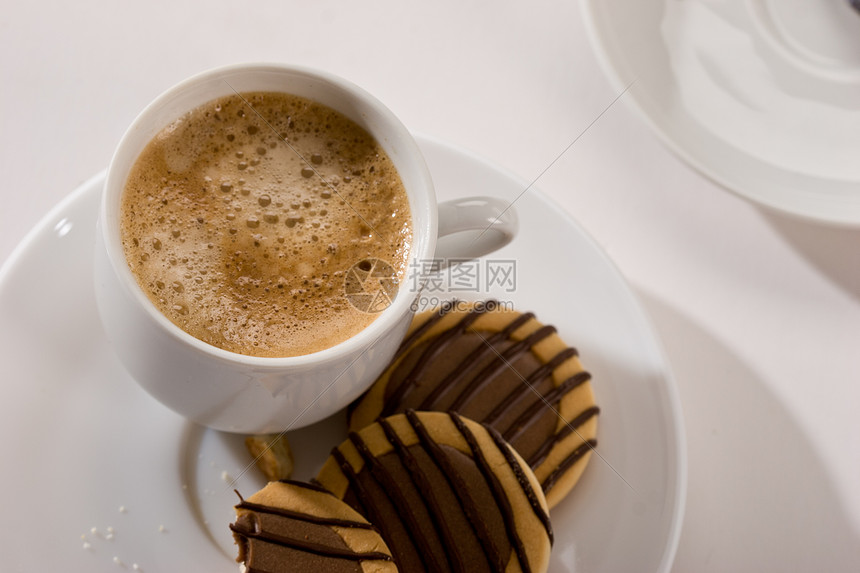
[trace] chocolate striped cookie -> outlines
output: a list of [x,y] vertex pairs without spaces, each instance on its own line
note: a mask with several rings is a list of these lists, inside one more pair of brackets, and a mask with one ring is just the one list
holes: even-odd
[[396,573],[398,570],[386,545],[375,528],[349,506],[325,490],[311,484],[289,481],[279,481],[270,483],[252,496],[236,505],[237,520],[230,526],[239,549],[238,562],[244,563],[246,572],[284,573],[291,572],[340,573]]
[[408,411],[403,414],[382,418],[358,432],[350,432],[348,439],[334,450],[316,478],[318,483],[352,506],[377,527],[390,548],[399,569],[411,573],[448,571],[458,573],[505,572],[544,572],[548,566],[552,535],[545,499],[533,474],[514,450],[494,431],[454,413]]
[[552,327],[541,324],[533,314],[507,310],[492,301],[470,304],[459,301],[418,315],[392,363],[369,390],[350,408],[349,427],[355,431],[378,418],[411,409],[455,412],[493,428],[517,450],[537,476],[550,507],[554,507],[575,485],[588,462],[596,441],[598,411],[590,382],[591,376],[580,363],[577,350],[566,345]]

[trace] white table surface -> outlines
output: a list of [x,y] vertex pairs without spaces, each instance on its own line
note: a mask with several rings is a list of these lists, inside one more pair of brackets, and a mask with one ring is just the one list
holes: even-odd
[[[664,148],[621,97],[536,183],[573,215],[616,262],[650,314],[665,347],[680,390],[688,439],[689,485],[684,526],[674,568],[678,572],[735,571],[858,571],[860,560],[860,230],[831,228],[764,210],[707,181]],[[167,87],[200,70],[242,61],[283,61],[321,67],[351,79],[378,96],[411,128],[475,151],[531,182],[618,96],[597,65],[577,2],[396,2],[271,1],[194,3],[184,0],[50,2],[7,2],[0,12],[0,168],[4,184],[0,214],[0,261],[4,260],[42,215],[84,180],[105,167],[120,136],[140,109]]]

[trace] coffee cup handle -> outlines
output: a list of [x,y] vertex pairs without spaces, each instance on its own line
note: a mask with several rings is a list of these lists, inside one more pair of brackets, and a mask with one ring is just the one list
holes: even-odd
[[516,235],[518,228],[518,219],[513,205],[497,198],[489,197],[469,197],[439,203],[438,208],[439,219],[438,228],[438,238],[435,258],[441,270],[456,263],[474,259],[489,254],[507,245]]

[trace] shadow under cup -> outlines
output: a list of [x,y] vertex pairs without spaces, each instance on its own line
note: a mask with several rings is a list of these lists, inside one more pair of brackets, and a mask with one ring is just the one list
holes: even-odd
[[412,219],[413,238],[407,268],[418,268],[412,261],[429,260],[434,254],[437,232],[437,208],[431,176],[418,147],[408,130],[386,107],[362,89],[330,74],[295,66],[267,65],[240,65],[206,72],[182,82],[156,99],[134,121],[119,144],[109,168],[100,211],[95,256],[95,286],[99,312],[109,340],[128,372],[147,392],[174,411],[198,423],[220,430],[243,433],[267,433],[308,425],[335,413],[363,393],[390,361],[411,322],[413,298],[417,295],[404,280],[391,305],[363,330],[346,341],[313,354],[283,358],[253,357],[230,352],[202,342],[179,328],[157,310],[140,287],[127,264],[120,239],[120,200],[129,172],[143,149],[164,127],[191,110],[211,100],[239,92],[260,91],[284,92],[312,99],[346,115],[373,136],[392,160],[407,192]]

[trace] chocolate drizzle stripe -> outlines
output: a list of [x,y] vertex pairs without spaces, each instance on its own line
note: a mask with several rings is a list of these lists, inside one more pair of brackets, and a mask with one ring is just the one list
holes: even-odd
[[260,532],[230,523],[230,529],[234,532],[245,537],[258,540],[331,558],[346,559],[355,561],[376,560],[390,561],[392,556],[379,552],[356,552],[311,542],[301,539],[296,539],[264,531]]
[[357,503],[360,507],[355,509],[378,528],[382,536],[386,541],[391,539],[391,531],[388,524],[380,512],[378,507],[368,502],[372,502],[372,498],[368,493],[366,489],[357,478],[357,475],[349,462],[338,448],[334,448],[331,453],[338,465],[341,471],[348,481],[350,486],[355,487]]
[[473,529],[494,572],[500,573],[505,572],[509,556],[503,555],[493,543],[491,535],[479,509],[472,498],[467,493],[468,487],[448,458],[447,455],[431,437],[414,410],[409,409],[404,413],[418,437],[419,441],[433,461],[440,469],[460,502],[466,516]]
[[452,561],[453,570],[462,573],[469,573],[461,553],[457,550],[460,545],[451,530],[446,519],[428,478],[415,458],[402,441],[394,429],[386,419],[380,419],[378,422],[402,464],[407,471],[413,484],[428,508],[428,512],[438,535],[443,542],[448,556]]
[[562,475],[588,452],[595,448],[597,444],[597,440],[591,439],[580,446],[567,458],[542,482],[541,486],[545,494],[548,494]]
[[481,421],[485,424],[492,424],[501,416],[505,413],[510,406],[514,404],[521,395],[531,387],[539,383],[547,377],[551,375],[555,368],[570,358],[577,355],[576,349],[568,348],[560,352],[549,361],[543,364],[531,374],[526,380],[526,384],[519,385],[513,390]]
[[442,571],[449,570],[447,560],[443,554],[444,563],[440,563],[429,542],[420,532],[420,525],[403,492],[393,477],[369,450],[366,444],[356,432],[350,432],[348,436],[364,461],[365,469],[374,480],[378,483],[388,499],[396,509],[397,513],[404,522],[404,529],[413,545],[417,550],[425,569],[432,571]]
[[290,479],[279,479],[278,482],[302,488],[323,493],[334,496],[330,491],[314,480],[311,480],[311,483]]
[[[600,410],[596,405],[588,408],[567,423],[557,432],[552,436],[543,442],[539,448],[532,453],[527,462],[532,468],[536,468],[548,455],[553,447],[584,424],[587,421],[598,414]],[[570,455],[574,455],[575,451]]]
[[475,437],[456,412],[449,412],[449,417],[468,444],[476,463],[484,477],[489,488],[502,513],[508,537],[514,549],[523,573],[530,573],[531,569],[523,542],[518,534],[512,508],[504,492],[494,477],[493,472]]
[[440,306],[435,313],[426,320],[417,328],[413,331],[403,340],[392,361],[396,360],[398,358],[408,350],[410,346],[426,332],[443,319],[447,314],[445,306]]
[[[439,307],[435,313],[427,318],[424,322],[404,338],[391,360],[392,365],[410,349],[411,345],[421,336],[444,318],[447,313],[445,305]],[[352,420],[352,415],[360,400],[356,400],[347,405],[347,411],[348,419]],[[454,300],[452,304],[457,303]]]
[[425,350],[418,361],[385,402],[380,417],[388,417],[402,401],[414,385],[415,379],[429,362],[434,358],[436,354],[444,349],[447,342],[463,332],[483,314],[483,312],[474,311],[463,316],[456,325],[436,338]]
[[469,373],[470,367],[478,363],[484,356],[493,351],[493,344],[505,340],[515,331],[534,317],[533,313],[526,313],[518,316],[503,329],[484,339],[485,344],[478,345],[461,363],[462,368],[457,368],[435,387],[418,407],[417,410],[431,410],[433,406],[443,396],[460,380]]
[[244,509],[255,512],[269,514],[303,521],[319,525],[337,526],[338,527],[364,529],[375,529],[371,524],[356,521],[339,519],[335,518],[321,517],[277,507],[244,501],[234,507],[238,509]]
[[513,454],[511,447],[497,431],[491,427],[486,427],[497,448],[501,451],[514,474],[524,493],[529,501],[536,516],[544,526],[552,546],[554,540],[554,535],[549,515],[540,502],[520,463]]
[[502,433],[506,440],[512,442],[518,438],[529,426],[535,419],[540,410],[559,401],[569,392],[591,379],[590,373],[584,371],[576,374],[551,390],[541,397],[537,397],[531,405],[506,429]]
[[472,396],[476,392],[493,379],[499,371],[505,368],[513,368],[511,363],[521,354],[528,351],[537,343],[555,333],[556,329],[552,326],[544,326],[500,353],[495,352],[495,359],[479,372],[448,408],[453,411],[460,409]]

